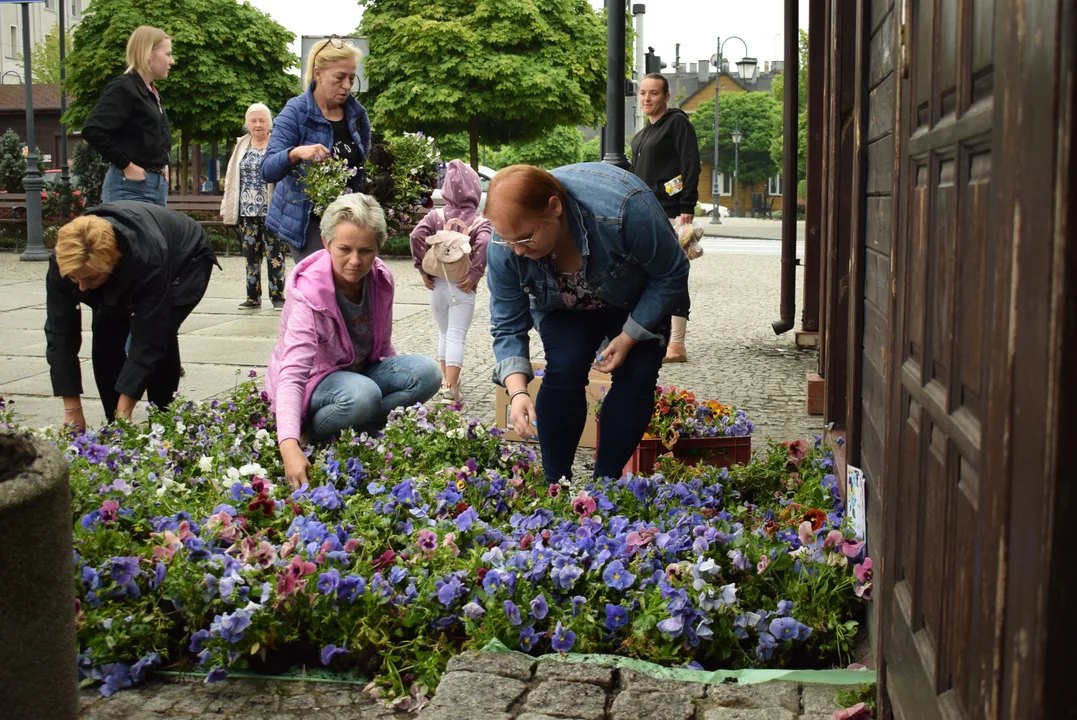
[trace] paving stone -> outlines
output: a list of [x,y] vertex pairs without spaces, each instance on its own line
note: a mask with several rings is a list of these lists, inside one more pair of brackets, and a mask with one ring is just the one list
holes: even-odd
[[703,711],[702,720],[798,720],[797,714],[789,710],[773,708],[767,709],[754,709],[715,707]]
[[199,715],[205,712],[211,701],[211,698],[201,693],[193,693],[188,691],[185,697],[175,702],[171,709],[172,713],[187,713],[193,715]]
[[460,671],[491,674],[523,681],[529,680],[532,676],[535,663],[534,659],[527,655],[515,652],[504,653],[498,652],[469,652],[459,654],[451,658],[447,665],[446,672],[456,672]]
[[831,685],[819,683],[804,683],[801,690],[802,704],[803,713],[828,714],[839,708],[837,704],[838,692],[858,689],[858,685]]
[[493,712],[477,707],[468,708],[448,707],[429,707],[418,714],[419,720],[514,720],[514,715],[503,712]]
[[613,668],[587,663],[547,660],[536,663],[535,678],[539,680],[559,680],[597,685],[607,691],[612,690],[614,672]]
[[563,718],[579,718],[583,720],[601,720],[605,715],[606,694],[600,687],[585,683],[550,680],[541,683],[530,692],[523,709],[528,712],[536,712]]
[[[539,713],[525,712],[525,713],[518,715],[515,720],[567,720],[565,719]],[[582,720],[578,718],[570,718],[569,720]]]
[[713,703],[721,706],[751,709],[782,708],[795,712],[800,712],[800,689],[797,683],[775,681],[747,685],[733,684],[719,684],[709,686],[707,693],[708,704]]
[[171,709],[176,700],[171,697],[162,694],[156,697],[152,697],[142,705],[142,709],[151,712],[165,712]]
[[491,713],[504,713],[527,691],[527,687],[523,682],[510,678],[471,672],[451,672],[443,675],[431,706],[446,709],[473,711],[481,710]]
[[658,692],[643,692],[631,690],[619,693],[613,703],[609,714],[610,720],[692,720],[695,714],[695,705],[691,700]]
[[362,702],[362,696],[369,698],[361,689],[349,691],[347,690],[333,690],[321,693],[317,695],[317,706],[324,708],[332,708],[352,706]]
[[683,699],[695,699],[704,697],[708,686],[702,683],[684,682],[658,679],[635,671],[622,669],[620,673],[619,690],[624,691],[658,692],[676,696]]

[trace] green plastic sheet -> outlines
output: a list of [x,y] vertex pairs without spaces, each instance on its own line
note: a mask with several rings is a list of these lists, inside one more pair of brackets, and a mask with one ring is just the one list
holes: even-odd
[[[606,654],[589,654],[569,653],[564,656],[555,653],[540,656],[541,661],[550,659],[568,662],[587,662],[611,667],[629,669],[659,679],[710,684],[733,683],[746,685],[778,680],[783,681],[840,685],[856,685],[876,682],[875,670],[789,670],[757,669],[704,671],[681,668],[671,668],[641,660]],[[514,652],[495,639],[482,648],[482,652]]]

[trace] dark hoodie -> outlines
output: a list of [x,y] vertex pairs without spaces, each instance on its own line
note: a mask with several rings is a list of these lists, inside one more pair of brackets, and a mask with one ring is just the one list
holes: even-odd
[[[653,191],[670,219],[684,213],[694,214],[698,198],[698,183],[700,172],[700,159],[696,134],[689,118],[682,110],[674,108],[668,110],[657,122],[649,123],[633,137],[631,148],[633,157],[631,171],[642,179]],[[684,189],[672,196],[665,193],[665,183],[680,175]]]
[[80,356],[82,315],[78,305],[85,304],[97,311],[130,317],[131,348],[116,385],[116,391],[134,398],[141,397],[157,362],[165,355],[170,340],[172,307],[196,306],[205,292],[211,268],[217,262],[209,240],[200,224],[183,214],[149,203],[122,201],[90,208],[85,214],[100,216],[112,224],[121,256],[106,282],[96,289],[82,292],[74,281],[61,276],[55,256],[51,257],[46,277],[47,311],[45,330],[53,390],[57,396],[82,395]]

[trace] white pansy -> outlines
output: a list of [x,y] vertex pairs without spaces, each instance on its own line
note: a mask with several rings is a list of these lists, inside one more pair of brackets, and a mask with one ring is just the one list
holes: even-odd
[[199,468],[201,472],[205,473],[211,471],[213,466],[213,458],[209,456],[202,456],[199,461]]
[[182,421],[178,421],[175,426],[176,432],[182,434],[186,432],[187,426]]
[[249,463],[240,467],[239,473],[244,476],[253,476],[266,477],[267,473],[265,469],[261,467],[258,463]]
[[225,473],[229,480],[235,482],[240,480],[240,471],[233,467],[230,467],[226,469]]

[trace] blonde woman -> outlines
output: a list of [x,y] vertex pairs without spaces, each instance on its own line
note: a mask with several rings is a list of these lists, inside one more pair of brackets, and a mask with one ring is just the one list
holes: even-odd
[[[169,404],[178,387],[180,374],[178,328],[203,298],[216,259],[207,236],[199,223],[184,215],[149,203],[123,201],[99,205],[61,228],[46,277],[47,303],[46,335],[47,354],[54,394],[64,399],[63,423],[85,428],[81,397],[83,392],[79,353],[82,337],[82,304],[93,309],[92,361],[97,388],[109,422],[118,417],[129,418],[138,399],[146,392],[150,401],[161,407]],[[131,339],[129,354],[124,347],[129,334]]]
[[102,196],[104,201],[132,200],[166,206],[168,191],[168,168],[172,143],[169,121],[154,83],[167,77],[173,64],[171,38],[161,29],[141,25],[131,35],[126,46],[127,72],[107,85],[83,125],[82,136],[110,165],[105,177]]
[[266,220],[266,227],[288,243],[293,259],[297,263],[323,247],[319,226],[320,218],[312,214],[312,206],[302,187],[302,179],[297,170],[303,162],[323,160],[333,154],[344,159],[357,171],[348,184],[348,191],[355,192],[361,188],[364,177],[363,164],[371,144],[371,128],[367,112],[351,93],[356,77],[360,51],[353,45],[335,36],[313,45],[304,77],[309,84],[305,93],[290,100],[278,116],[262,168],[263,179],[277,185]]
[[264,182],[261,170],[273,125],[272,115],[266,104],[254,103],[245,112],[245,126],[248,133],[238,139],[228,164],[221,214],[226,225],[239,226],[243,239],[246,258],[246,300],[238,307],[246,309],[260,308],[262,295],[261,278],[262,255],[266,258],[269,296],[276,309],[283,308],[284,261],[283,246],[277,235],[266,228],[265,219],[274,190],[274,184]]

